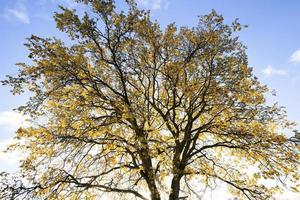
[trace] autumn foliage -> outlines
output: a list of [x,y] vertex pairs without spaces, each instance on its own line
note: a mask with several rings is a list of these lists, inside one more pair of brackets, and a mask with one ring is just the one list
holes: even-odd
[[19,63],[20,70],[18,76],[10,76],[2,82],[12,86],[12,92],[16,94],[29,89],[33,95],[27,104],[18,108],[21,112],[31,115],[33,119],[32,127],[19,129],[16,136],[20,141],[20,145],[11,146],[26,152],[27,157],[21,161],[21,175],[25,180],[10,180],[6,173],[2,173],[2,179],[0,197],[7,198],[44,199],[100,199],[103,192],[113,199],[127,199],[133,196],[138,198],[155,200],[166,199],[174,200],[199,198],[207,187],[213,187],[217,184],[225,184],[234,196],[244,199],[268,199],[285,187],[297,191],[299,187],[299,153],[294,138],[288,138],[286,134],[293,124],[286,120],[285,112],[275,104],[270,106],[265,103],[266,87],[259,82],[248,65],[245,47],[238,39],[237,32],[243,27],[236,21],[229,25],[223,23],[223,17],[214,11],[199,18],[199,22],[194,28],[178,27],[173,23],[162,29],[158,22],[151,20],[150,13],[139,9],[133,1],[126,1],[128,8],[120,12],[113,0],[77,0],[90,8],[83,16],[76,15],[76,11],[61,7],[61,12],[55,14],[57,28],[69,35],[71,41],[66,44],[57,38],[42,38],[35,36],[29,37],[26,45],[30,52],[31,64]]

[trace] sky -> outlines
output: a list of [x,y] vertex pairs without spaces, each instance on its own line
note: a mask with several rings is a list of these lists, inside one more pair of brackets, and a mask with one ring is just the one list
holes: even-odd
[[[247,52],[249,59],[249,65],[254,68],[254,73],[262,83],[268,85],[271,91],[276,89],[276,96],[267,98],[269,102],[278,102],[280,105],[285,106],[290,120],[300,124],[300,94],[299,90],[300,78],[300,0],[294,0],[285,1],[279,0],[226,0],[137,0],[139,6],[146,9],[150,9],[153,17],[164,27],[168,24],[174,22],[179,26],[195,26],[197,23],[197,17],[208,13],[213,9],[224,16],[226,22],[230,23],[238,17],[240,22],[249,27],[240,32],[240,40],[248,47]],[[76,4],[71,0],[0,0],[0,80],[3,80],[7,74],[14,75],[17,71],[16,62],[31,62],[27,57],[28,52],[24,46],[25,38],[33,34],[43,37],[54,36],[62,39],[66,39],[66,35],[58,31],[52,17],[54,12],[58,10],[58,4],[82,11],[82,7]],[[26,102],[28,95],[15,96],[11,95],[8,87],[0,86],[0,151],[7,144],[12,141],[15,129],[24,123],[24,117],[11,110]],[[0,171],[10,169],[16,169],[16,154],[5,155],[0,152],[0,162],[5,164],[0,166]],[[122,6],[121,0],[116,1]]]

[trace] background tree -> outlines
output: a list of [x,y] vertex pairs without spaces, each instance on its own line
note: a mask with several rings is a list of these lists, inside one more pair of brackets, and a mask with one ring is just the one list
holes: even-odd
[[[16,134],[21,143],[14,145],[11,149],[20,148],[29,154],[21,163],[21,172],[25,182],[9,177],[6,173],[2,173],[1,198],[56,199],[100,199],[102,193],[113,193],[126,200],[130,195],[138,198],[156,200],[168,198],[171,200],[200,198],[201,190],[222,182],[228,185],[230,190],[235,196],[247,199],[268,199],[285,185],[296,191],[299,187],[299,151],[296,147],[296,138],[287,138],[282,130],[293,126],[286,118],[284,111],[276,105],[268,106],[265,102],[266,87],[259,83],[248,64],[244,46],[234,32],[241,30],[241,26],[236,20],[230,25],[223,24],[223,17],[214,11],[200,18],[197,26],[192,28],[184,27],[179,28],[174,24],[170,24],[164,29],[150,19],[149,12],[139,10],[133,1],[127,0],[128,10],[117,12],[114,1],[110,0],[77,0],[89,7],[83,16],[78,16],[75,11],[61,7],[62,12],[54,14],[57,27],[68,34],[72,42],[69,46],[55,38],[42,38],[31,35],[26,45],[30,52],[29,57],[33,60],[32,64],[19,63],[20,71],[16,77],[9,76],[3,83],[12,86],[14,95],[28,89],[34,94],[25,106],[19,107],[20,111],[33,117],[34,124],[29,128],[20,128]],[[272,186],[264,180],[275,180]]]

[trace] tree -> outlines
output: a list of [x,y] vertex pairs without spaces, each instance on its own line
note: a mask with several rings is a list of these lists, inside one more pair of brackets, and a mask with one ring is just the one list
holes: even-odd
[[[10,179],[6,173],[2,174],[1,194],[3,198],[72,199],[98,199],[102,193],[112,193],[124,198],[134,196],[138,198],[156,200],[168,198],[172,200],[198,198],[201,194],[200,190],[222,182],[226,184],[235,196],[247,199],[268,199],[284,186],[289,187],[296,191],[299,187],[299,153],[295,138],[288,138],[283,131],[294,126],[286,118],[284,110],[276,105],[268,106],[265,102],[267,87],[261,84],[253,74],[248,64],[245,46],[240,42],[236,33],[243,27],[236,21],[229,25],[223,23],[223,17],[214,11],[207,15],[200,17],[198,25],[193,28],[183,27],[179,28],[174,24],[170,24],[164,29],[150,19],[150,12],[139,10],[134,1],[127,0],[128,9],[124,11],[117,11],[115,2],[111,0],[76,0],[91,8],[82,16],[77,15],[75,11],[61,7],[62,13],[54,13],[58,29],[67,33],[71,40],[69,45],[56,38],[42,38],[31,35],[26,45],[30,52],[29,57],[33,60],[32,64],[19,63],[20,70],[17,76],[10,76],[2,82],[12,86],[12,93],[17,94],[27,89],[33,94],[27,104],[18,108],[21,112],[31,115],[35,123],[29,128],[19,128],[16,136],[21,142],[11,148],[20,148],[29,155],[21,162],[22,176],[26,180]],[[271,186],[266,180],[275,180]]]

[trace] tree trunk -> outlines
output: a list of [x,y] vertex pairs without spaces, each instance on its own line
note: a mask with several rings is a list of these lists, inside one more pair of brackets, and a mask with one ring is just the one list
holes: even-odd
[[151,200],[160,200],[161,198],[160,199],[160,194],[157,188],[155,180],[155,176],[153,168],[148,165],[149,166],[145,166],[144,164],[145,178],[145,179],[151,194]]
[[149,187],[151,194],[151,200],[160,200],[160,198],[161,200],[160,195],[156,186],[155,181],[154,184],[149,185],[148,183],[148,187]]
[[136,144],[139,150],[138,152],[142,162],[143,170],[144,174],[143,177],[144,177],[147,184],[149,190],[151,194],[151,200],[160,200],[160,194],[156,185],[155,176],[155,170],[154,172],[152,161],[149,152],[149,147],[144,135],[143,130],[136,128],[137,137],[135,138],[140,142]]
[[179,199],[180,187],[180,181],[182,177],[182,175],[176,174],[175,174],[172,180],[171,187],[171,192],[169,196],[169,200],[177,200]]

